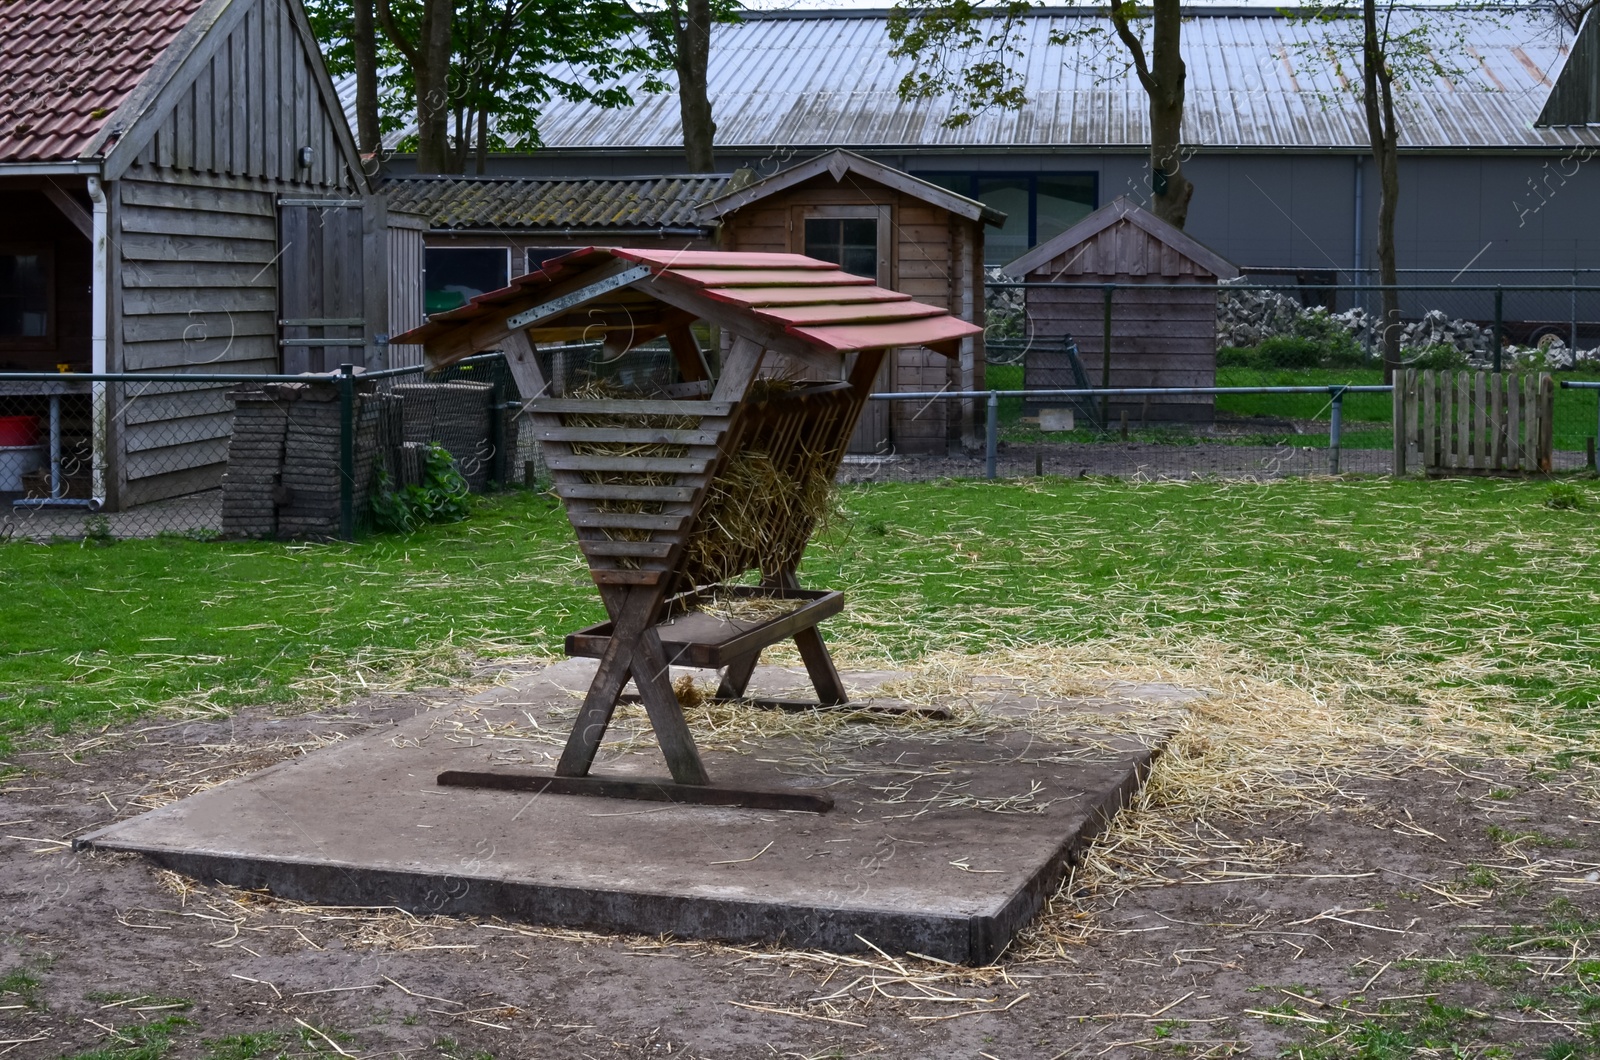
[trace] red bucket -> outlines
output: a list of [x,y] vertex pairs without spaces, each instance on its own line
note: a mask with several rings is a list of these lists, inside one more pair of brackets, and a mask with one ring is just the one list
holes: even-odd
[[39,416],[0,416],[0,447],[32,446],[37,443],[39,436]]

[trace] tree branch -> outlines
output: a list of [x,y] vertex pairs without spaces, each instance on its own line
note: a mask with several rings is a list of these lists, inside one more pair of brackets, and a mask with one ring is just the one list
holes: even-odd
[[1133,33],[1129,24],[1126,8],[1133,7],[1131,0],[1112,0],[1109,9],[1109,15],[1116,34],[1130,54],[1136,74],[1147,93],[1154,94],[1158,89],[1158,84],[1151,73],[1142,44],[1137,35]]
[[419,61],[416,44],[405,37],[394,17],[388,0],[376,0],[376,8],[377,20],[384,32],[396,49],[415,67]]

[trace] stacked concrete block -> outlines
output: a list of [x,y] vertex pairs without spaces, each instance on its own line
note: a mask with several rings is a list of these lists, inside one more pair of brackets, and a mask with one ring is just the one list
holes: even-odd
[[473,493],[486,489],[493,463],[493,441],[490,435],[493,388],[491,384],[470,382],[399,384],[393,391],[403,398],[404,437],[406,442],[439,444],[448,451]]
[[222,482],[222,532],[227,536],[274,537],[277,533],[277,496],[280,491],[287,417],[284,402],[262,390],[244,390],[228,394],[236,408],[229,446],[228,467]]
[[288,539],[324,539],[338,536],[340,529],[340,402],[336,387],[286,383],[281,389],[300,388],[287,405],[288,415],[286,426],[282,483],[286,493],[278,514],[278,536]]

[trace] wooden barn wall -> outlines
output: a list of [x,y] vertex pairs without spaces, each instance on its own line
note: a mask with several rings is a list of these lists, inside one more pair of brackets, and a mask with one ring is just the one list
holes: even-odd
[[[112,369],[126,372],[269,373],[278,371],[278,197],[351,195],[357,187],[335,131],[343,116],[329,113],[313,75],[312,58],[281,0],[247,0],[243,13],[226,33],[207,41],[215,46],[192,80],[179,88],[154,133],[113,188],[111,222],[117,269],[112,298]],[[232,419],[227,386],[193,388],[172,384],[126,385],[112,400],[112,446],[118,504],[125,507],[218,486],[225,466]],[[312,147],[311,167],[298,166],[301,146]]]
[[[981,255],[981,235],[975,233],[977,225],[915,197],[850,175],[842,185],[826,175],[743,208],[724,220],[723,247],[728,250],[803,252],[803,234],[792,223],[796,207],[882,205],[891,207],[890,287],[962,317],[974,316],[962,292],[962,282],[973,274],[973,249]],[[925,408],[914,402],[895,402],[881,412],[870,403],[863,419],[876,411],[886,426],[887,439],[896,451],[917,453],[942,452],[971,430],[951,402],[936,402]],[[893,350],[891,366],[880,380],[892,390],[907,392],[965,389],[982,384],[970,361],[982,366],[981,348],[977,348],[963,373],[963,361],[917,347]],[[981,324],[981,289],[976,293],[976,316]],[[976,271],[981,286],[981,268]]]
[[[346,122],[342,114],[330,112],[317,87],[311,56],[281,0],[247,0],[248,6],[226,38],[221,40],[196,78],[185,86],[153,135],[137,154],[137,166],[176,171],[176,180],[185,172],[260,178],[303,189],[349,189],[354,188],[336,130]],[[311,166],[301,168],[298,159],[300,147],[312,148]]]
[[[1215,339],[1216,287],[1207,285],[1188,290],[1142,290],[1135,285],[1117,287],[1113,297],[1110,387],[1210,387],[1215,385]],[[1036,346],[1051,353],[1060,349],[1063,336],[1072,335],[1092,384],[1101,385],[1104,353],[1104,294],[1100,288],[1029,288],[1026,301],[1031,333]],[[1148,414],[1142,399],[1111,399],[1113,419],[1125,408],[1131,421],[1204,421],[1212,418],[1214,403],[1210,395],[1175,395],[1150,398]],[[1041,271],[1027,277],[1036,283],[1051,275]]]
[[[115,370],[130,372],[265,373],[277,371],[276,196],[272,192],[125,179],[117,183],[115,221],[121,264],[114,308]],[[118,471],[120,504],[136,504],[216,486],[223,470],[232,420],[225,386],[195,388],[172,383],[122,386],[114,421],[121,436]]]

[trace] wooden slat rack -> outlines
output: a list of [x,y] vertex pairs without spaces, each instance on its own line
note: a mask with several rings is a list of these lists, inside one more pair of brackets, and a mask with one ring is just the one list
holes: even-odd
[[[833,264],[797,255],[649,251],[617,248],[576,251],[392,341],[425,346],[431,364],[442,367],[474,353],[501,348],[525,399],[524,407],[609,618],[567,637],[567,653],[600,661],[553,777],[525,773],[446,771],[440,785],[820,812],[832,806],[826,793],[718,786],[708,776],[669,678],[672,664],[722,670],[717,699],[779,709],[853,709],[817,625],[844,608],[842,593],[801,589],[797,572],[815,523],[815,510],[791,498],[832,483],[886,349],[923,346],[948,355],[978,328],[842,272]],[[570,339],[574,333],[603,338],[610,355],[664,336],[684,381],[665,394],[550,398],[535,346]],[[589,769],[630,679],[649,717],[672,779],[647,780],[593,776]],[[818,698],[802,702],[745,697],[761,651],[783,640],[795,641]],[[838,382],[774,383],[759,372],[770,350]],[[698,319],[715,325],[728,339],[715,380],[690,326]],[[729,504],[755,504],[757,535],[735,536]],[[764,473],[788,491],[753,489],[746,474],[758,456]],[[896,305],[893,313],[863,315],[862,304],[873,300]],[[729,584],[751,570],[760,573],[760,586]],[[753,605],[771,612],[743,618],[737,608]]]

